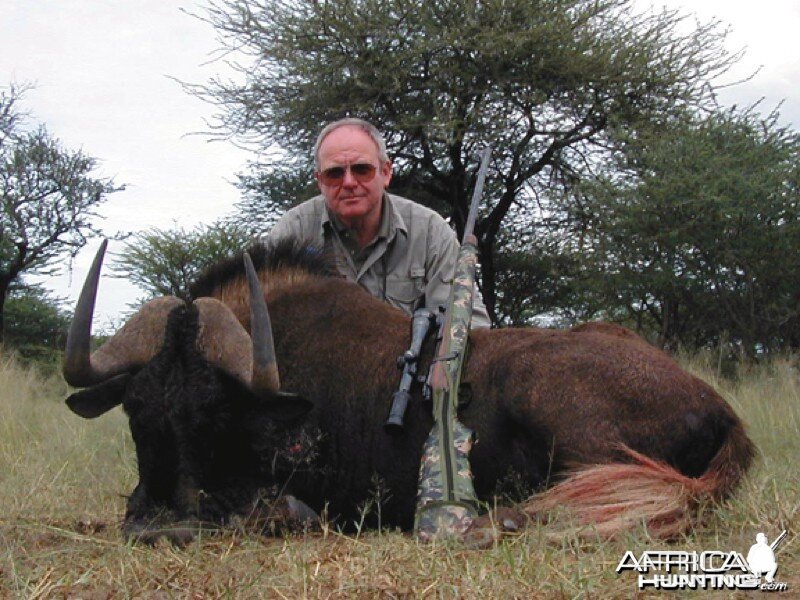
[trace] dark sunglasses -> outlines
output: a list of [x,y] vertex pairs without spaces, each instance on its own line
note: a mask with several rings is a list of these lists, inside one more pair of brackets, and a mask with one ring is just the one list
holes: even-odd
[[376,174],[376,167],[368,163],[358,163],[345,166],[339,166],[331,167],[319,172],[319,178],[322,183],[327,186],[338,186],[343,183],[347,169],[349,169],[354,179],[360,183],[366,183],[372,180]]

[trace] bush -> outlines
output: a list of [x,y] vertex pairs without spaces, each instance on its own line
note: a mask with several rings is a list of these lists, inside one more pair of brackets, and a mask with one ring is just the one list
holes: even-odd
[[23,359],[52,364],[64,346],[72,314],[63,307],[63,300],[51,297],[43,288],[32,286],[23,286],[11,291],[4,305],[3,342],[7,348],[12,349]]

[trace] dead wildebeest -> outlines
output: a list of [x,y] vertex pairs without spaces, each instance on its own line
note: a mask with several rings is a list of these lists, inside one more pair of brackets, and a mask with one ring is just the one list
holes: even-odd
[[[87,281],[87,297],[79,302],[65,360],[65,378],[73,385],[87,388],[68,398],[69,407],[83,417],[95,417],[121,403],[128,414],[138,460],[140,480],[128,502],[124,531],[150,540],[160,535],[165,522],[225,522],[234,516],[258,515],[261,490],[276,486],[290,497],[289,516],[304,516],[303,504],[345,524],[358,520],[369,501],[381,502],[381,525],[412,527],[421,451],[433,421],[418,389],[408,408],[404,433],[392,436],[383,430],[390,399],[400,379],[395,360],[409,347],[410,317],[337,276],[331,276],[318,252],[303,245],[284,244],[270,251],[258,246],[250,250],[264,291],[249,292],[241,256],[214,266],[193,286],[193,304],[166,297],[149,302],[89,358],[88,339],[101,255]],[[463,377],[472,399],[460,411],[461,420],[478,434],[471,456],[476,493],[484,501],[513,487],[541,491],[520,506],[527,513],[554,506],[573,508],[578,521],[590,522],[602,534],[645,521],[655,535],[671,535],[687,527],[698,501],[721,499],[733,489],[752,460],[753,448],[738,417],[715,391],[627,329],[611,325],[589,324],[566,331],[539,329],[473,330]],[[264,296],[270,317],[250,317]],[[173,540],[190,535],[189,528],[176,527]],[[423,372],[432,351],[428,349],[419,372]],[[275,356],[283,390],[279,392]]]

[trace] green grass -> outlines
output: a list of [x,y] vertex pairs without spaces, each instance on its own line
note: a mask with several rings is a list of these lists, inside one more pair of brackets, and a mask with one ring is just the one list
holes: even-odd
[[[71,414],[62,403],[68,390],[58,377],[47,377],[0,354],[0,597],[50,598],[170,597],[363,598],[629,598],[659,594],[637,594],[634,573],[615,574],[614,569],[627,548],[638,554],[647,549],[746,551],[762,529],[771,537],[784,528],[791,532],[777,555],[780,566],[777,579],[791,586],[782,598],[800,595],[800,544],[797,539],[800,490],[800,374],[796,359],[784,358],[759,367],[741,368],[737,382],[716,378],[714,360],[701,356],[682,361],[686,367],[714,385],[743,417],[760,454],[737,494],[721,507],[712,508],[693,535],[668,544],[651,540],[643,529],[616,540],[589,540],[570,537],[553,542],[543,525],[481,552],[453,545],[421,545],[409,536],[394,532],[372,532],[346,537],[332,530],[285,538],[265,538],[234,531],[207,536],[181,550],[162,543],[153,548],[126,544],[118,531],[126,499],[136,482],[134,451],[124,416],[119,409],[90,422]],[[713,594],[687,591],[678,596],[703,598]],[[717,597],[748,597],[742,592],[720,592]]]

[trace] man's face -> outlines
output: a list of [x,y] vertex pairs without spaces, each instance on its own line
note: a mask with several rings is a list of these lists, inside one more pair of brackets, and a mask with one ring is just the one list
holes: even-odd
[[[391,179],[392,165],[390,161],[380,162],[377,146],[367,133],[357,127],[342,126],[329,133],[322,142],[318,151],[318,170],[315,175],[320,189],[330,210],[341,219],[345,225],[350,226],[373,219],[379,221],[382,196]],[[343,177],[338,181],[333,182],[327,181],[323,174],[327,172],[336,174],[336,167],[344,169]],[[375,168],[374,178],[369,178],[367,164]]]

